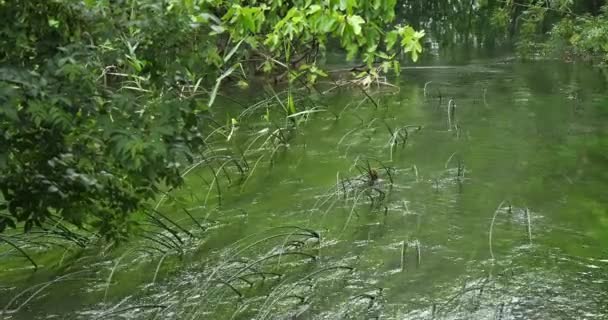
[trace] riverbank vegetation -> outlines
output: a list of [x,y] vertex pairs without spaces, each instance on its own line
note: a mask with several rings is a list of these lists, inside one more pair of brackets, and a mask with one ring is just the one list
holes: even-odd
[[[136,225],[132,213],[151,214],[150,202],[166,191],[181,186],[183,173],[193,164],[213,167],[215,179],[219,173],[234,170],[244,177],[256,167],[249,164],[244,150],[237,152],[221,152],[234,140],[241,113],[267,113],[268,131],[264,139],[276,146],[285,144],[286,126],[272,122],[277,112],[288,127],[316,107],[305,107],[299,97],[301,90],[311,91],[320,79],[330,80],[321,63],[328,48],[345,52],[347,59],[364,62],[355,76],[357,86],[366,86],[387,72],[399,72],[403,54],[416,60],[421,51],[422,32],[394,23],[396,1],[295,1],[288,4],[278,0],[255,3],[240,1],[168,1],[122,0],[118,1],[96,1],[0,2],[2,45],[0,76],[0,127],[0,186],[2,193],[0,233],[8,229],[43,230],[82,244],[70,225],[115,242],[123,241]],[[229,110],[223,105],[231,102],[222,90],[253,85],[263,88],[262,82],[286,85],[286,90],[271,90],[269,98],[254,105],[241,105],[245,110]]]
[[506,1],[494,11],[493,22],[497,27],[508,30],[510,36],[516,38],[516,45],[518,53],[526,58],[537,55],[556,57],[567,60],[580,59],[602,63],[608,61],[608,39],[607,35],[608,17],[608,8],[603,1],[593,0],[583,1],[562,0],[558,1]]
[[[143,207],[164,192],[181,186],[183,173],[193,164],[215,165],[221,173],[232,167],[244,178],[253,170],[245,156],[248,150],[235,150],[224,142],[218,148],[230,147],[230,153],[214,153],[214,142],[234,139],[242,116],[264,112],[273,149],[286,144],[284,127],[271,121],[270,113],[278,112],[292,126],[299,117],[322,110],[309,96],[322,92],[316,87],[320,82],[334,81],[322,64],[327,50],[343,51],[347,60],[363,62],[354,70],[350,84],[363,87],[381,79],[381,74],[400,71],[400,63],[407,54],[415,61],[421,51],[420,41],[424,33],[406,25],[410,21],[419,29],[426,29],[448,41],[476,41],[481,45],[490,46],[513,40],[519,53],[526,57],[555,54],[568,60],[577,57],[601,62],[606,60],[608,49],[606,8],[601,1],[486,1],[455,8],[436,2],[405,1],[406,16],[395,11],[396,1],[333,1],[318,3],[299,0],[287,6],[278,0],[251,5],[237,1],[55,1],[40,3],[2,2],[2,34],[1,109],[0,163],[2,196],[0,232],[21,225],[26,232],[50,224],[57,226],[67,223],[114,241],[122,241],[135,225],[131,213],[149,210]],[[221,91],[237,88],[265,87],[259,83],[268,83],[266,99],[252,105],[239,105],[246,110],[226,110],[225,105],[235,103]],[[450,10],[466,13],[461,18],[444,23],[431,23]]]
[[440,0],[432,1],[422,1],[408,0],[403,2],[403,14],[414,27],[427,30],[433,40],[437,41],[440,47],[445,47],[464,44],[489,48],[514,47],[516,53],[522,58],[555,58],[563,60],[585,60],[601,63],[606,62],[608,50],[606,35],[606,27],[608,23],[607,5],[605,1],[595,0],[574,1],[570,0],[547,1],[527,0],[508,0],[458,1],[454,3]]
[[[440,76],[429,71],[437,66],[414,67],[425,47],[511,48],[524,60],[608,61],[608,8],[605,1],[484,0],[480,1],[312,0],[146,0],[20,1],[0,0],[0,301],[0,319],[32,318],[56,307],[55,314],[79,313],[75,318],[199,319],[384,318],[389,309],[412,318],[470,317],[471,312],[502,319],[512,310],[502,299],[518,265],[533,252],[548,253],[541,236],[546,218],[540,208],[559,194],[579,192],[595,218],[605,213],[593,191],[602,189],[599,181],[577,186],[589,171],[570,168],[602,160],[603,132],[584,112],[596,112],[601,84],[577,85],[591,75],[557,71],[551,75],[504,68],[504,59],[468,69],[442,64]],[[457,273],[466,259],[474,273],[444,287],[440,281]],[[74,282],[88,290],[86,298],[67,301]],[[385,288],[397,283],[411,292],[392,291],[399,303],[389,303]],[[517,278],[528,291],[530,277],[554,280],[554,273]],[[418,72],[416,80],[397,77],[401,72]],[[559,156],[566,158],[567,164],[544,164]],[[436,280],[431,294],[419,290]],[[59,294],[44,296],[51,285]],[[579,301],[588,312],[595,304]],[[545,177],[533,171],[546,166]]]

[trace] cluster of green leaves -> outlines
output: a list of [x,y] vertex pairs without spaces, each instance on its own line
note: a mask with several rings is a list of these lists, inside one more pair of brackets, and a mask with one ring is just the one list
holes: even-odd
[[419,42],[424,34],[411,28],[397,25],[391,26],[395,18],[395,0],[375,0],[371,1],[351,0],[333,0],[325,1],[299,0],[286,2],[282,0],[254,1],[245,3],[241,1],[185,1],[172,0],[172,9],[181,8],[183,14],[188,14],[199,27],[209,29],[208,40],[223,44],[219,46],[210,46],[212,59],[218,68],[229,70],[237,70],[235,64],[241,67],[243,63],[248,62],[251,68],[269,73],[286,73],[291,81],[303,76],[313,84],[319,77],[325,77],[326,73],[319,67],[318,60],[329,46],[337,45],[346,51],[348,61],[360,57],[370,70],[377,63],[390,63],[394,70],[400,70],[398,57],[400,53],[411,53],[411,58],[415,61],[422,49]]
[[608,46],[606,38],[607,31],[606,27],[607,23],[606,7],[601,8],[598,1],[582,1],[564,0],[554,1],[524,0],[512,0],[504,2],[493,10],[492,23],[498,28],[510,33],[515,37],[518,54],[524,57],[528,57],[537,54],[561,54],[565,52],[586,58],[599,58],[605,60],[608,52]]
[[604,35],[606,22],[605,11],[601,6],[606,5],[606,1],[590,0],[555,0],[551,1],[539,0],[486,0],[464,1],[429,0],[425,1],[413,0],[404,0],[399,3],[405,9],[397,12],[397,16],[408,20],[416,27],[423,27],[429,31],[432,40],[436,40],[443,48],[455,45],[473,44],[484,47],[492,47],[498,45],[514,45],[517,54],[524,58],[540,55],[576,56],[601,58],[606,55]]
[[[190,158],[202,147],[201,126],[203,115],[196,100],[183,98],[172,92],[172,83],[165,83],[168,75],[180,75],[171,57],[180,56],[187,40],[168,36],[174,30],[178,35],[189,28],[188,21],[164,12],[161,6],[148,5],[138,9],[136,16],[129,6],[104,6],[102,0],[91,7],[72,1],[25,2],[0,3],[2,48],[8,48],[1,55],[0,84],[0,187],[3,199],[0,209],[0,231],[23,223],[26,232],[35,226],[42,227],[49,221],[65,221],[80,227],[91,227],[110,239],[120,240],[132,230],[129,214],[139,210],[145,201],[154,197],[162,186],[176,186],[180,184],[179,164]],[[157,58],[162,53],[168,57]]]
[[586,15],[564,18],[555,26],[551,33],[551,38],[549,43],[554,50],[564,50],[569,52],[576,56],[585,59],[608,63],[608,5],[602,9],[602,13],[596,16]]
[[[12,1],[0,0],[0,141],[0,232],[23,225],[26,231],[53,222],[61,221],[92,230],[114,241],[121,241],[134,228],[130,218],[163,189],[181,185],[182,166],[200,155],[208,146],[204,139],[214,103],[222,85],[229,81],[245,84],[250,75],[260,70],[273,75],[287,74],[290,81],[305,79],[309,84],[326,75],[319,61],[328,47],[342,47],[351,59],[361,58],[369,68],[379,63],[399,69],[398,55],[409,52],[415,61],[421,50],[419,41],[423,34],[408,27],[393,25],[396,0],[259,1],[227,0],[86,0]],[[296,112],[293,101],[289,106]]]
[[501,10],[507,1],[499,0],[452,1],[444,0],[401,0],[396,14],[399,21],[405,21],[416,29],[425,29],[430,34],[426,43],[436,42],[440,47],[444,48],[474,44],[481,47],[492,47],[503,44],[509,39],[506,37],[511,16],[510,10]]

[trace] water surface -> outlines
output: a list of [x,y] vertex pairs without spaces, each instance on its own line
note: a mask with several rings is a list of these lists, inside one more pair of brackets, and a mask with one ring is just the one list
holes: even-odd
[[[0,307],[25,288],[74,272],[84,272],[48,286],[17,312],[4,315],[8,319],[58,318],[63,319],[444,319],[608,319],[608,99],[604,72],[584,65],[549,62],[526,63],[486,58],[449,63],[431,61],[422,67],[406,68],[399,79],[389,79],[397,86],[372,86],[369,91],[377,103],[377,108],[357,89],[341,89],[314,101],[329,111],[316,113],[305,123],[301,123],[288,148],[278,148],[273,156],[250,160],[255,172],[244,186],[222,180],[221,206],[215,190],[208,192],[209,170],[196,170],[187,176],[188,185],[159,207],[196,233],[182,255],[147,255],[137,251],[135,244],[105,258],[89,251],[57,261],[64,251],[58,250],[42,271],[20,270],[16,255],[2,256],[6,266],[0,268]],[[181,212],[186,207],[200,222],[205,216],[211,228],[203,233]],[[238,132],[249,140],[254,132],[265,127],[262,115],[254,117],[260,123]],[[381,181],[369,181],[365,171],[375,167]],[[6,308],[13,309],[27,299],[27,294]],[[391,133],[407,126],[394,140]],[[356,176],[361,176],[362,186],[354,184]],[[448,118],[448,105],[456,107]]]

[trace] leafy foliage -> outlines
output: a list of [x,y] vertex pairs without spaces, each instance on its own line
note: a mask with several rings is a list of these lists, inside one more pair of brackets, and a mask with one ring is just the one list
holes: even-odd
[[[399,55],[408,52],[415,61],[421,50],[419,40],[424,34],[406,26],[391,26],[395,17],[396,0],[333,0],[313,3],[309,0],[226,1],[216,0],[119,0],[83,1],[53,0],[49,1],[0,1],[0,63],[0,189],[4,198],[0,205],[0,232],[23,224],[25,231],[62,221],[84,228],[91,228],[112,241],[122,241],[134,228],[130,215],[145,209],[145,204],[165,188],[178,187],[182,182],[182,166],[198,157],[209,147],[204,140],[212,115],[210,109],[225,82],[237,82],[245,86],[250,75],[260,70],[273,77],[287,76],[290,83],[310,84],[327,75],[320,63],[325,51],[336,46],[345,50],[349,59],[362,59],[370,70],[378,62],[399,69]],[[289,105],[292,115],[297,111],[293,100]]]
[[554,49],[567,51],[574,55],[585,59],[603,62],[608,62],[608,7],[604,7],[601,14],[596,16],[586,15],[570,18],[566,18],[560,21],[551,32],[551,38],[549,43]]
[[405,9],[397,14],[399,18],[406,19],[416,28],[424,28],[429,31],[430,39],[437,41],[440,46],[445,47],[464,44],[490,48],[496,46],[514,46],[518,55],[526,57],[555,54],[569,59],[574,55],[585,59],[606,60],[606,54],[604,34],[606,22],[606,0],[556,0],[552,1],[536,0],[485,0],[463,1],[428,0],[429,1],[405,0],[399,4]]
[[497,26],[509,29],[512,34],[517,35],[517,48],[520,55],[527,57],[540,53],[544,54],[557,53],[561,54],[574,55],[588,59],[601,60],[606,60],[608,51],[608,44],[606,36],[607,18],[606,13],[607,7],[599,8],[599,1],[582,1],[561,0],[552,2],[538,1],[508,1],[503,5],[496,8],[493,22]]

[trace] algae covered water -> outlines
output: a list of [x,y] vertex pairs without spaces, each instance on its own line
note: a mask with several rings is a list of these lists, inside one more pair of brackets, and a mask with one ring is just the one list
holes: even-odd
[[[608,313],[608,97],[606,73],[588,66],[550,62],[527,63],[496,59],[479,59],[406,68],[399,79],[389,79],[393,85],[371,84],[368,97],[356,88],[336,90],[314,99],[320,108],[299,125],[288,145],[270,151],[273,155],[250,160],[254,172],[245,182],[225,181],[215,183],[207,170],[194,170],[186,176],[188,186],[165,197],[157,208],[182,226],[180,241],[167,234],[164,245],[136,240],[117,251],[101,254],[104,249],[70,250],[55,248],[43,255],[42,269],[35,272],[7,245],[0,254],[0,305],[5,319],[512,319],[607,319]],[[254,138],[265,126],[254,123],[236,134]]]

